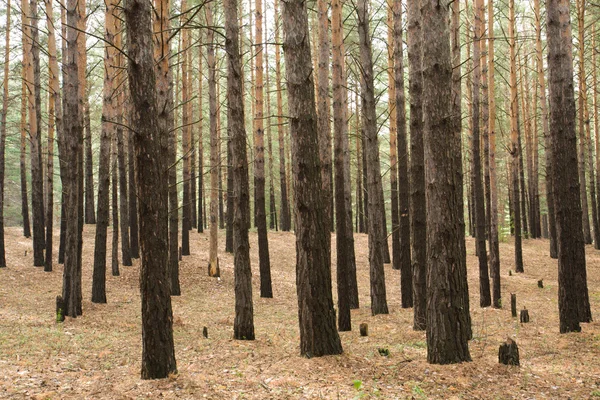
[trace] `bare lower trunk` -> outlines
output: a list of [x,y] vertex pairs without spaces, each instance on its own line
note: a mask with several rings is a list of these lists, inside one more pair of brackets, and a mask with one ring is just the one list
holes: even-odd
[[377,128],[376,107],[374,93],[374,81],[369,21],[368,0],[360,0],[357,5],[358,21],[358,28],[362,69],[361,87],[363,118],[363,124],[365,136],[365,150],[367,161],[367,176],[369,196],[369,254],[371,293],[371,310],[373,315],[388,313],[388,309],[386,296],[384,264],[384,247],[387,243],[384,233],[383,193],[381,175]]
[[460,136],[454,132],[459,115],[452,116],[452,69],[448,25],[448,6],[435,0],[422,0],[421,9],[423,38],[422,59],[423,80],[424,152],[427,167],[425,171],[427,208],[427,300],[427,362],[439,364],[453,363],[471,360],[468,348],[468,340],[470,336],[470,322],[466,268],[466,255],[464,249],[464,227],[462,203],[462,177],[456,154],[460,154]]
[[127,50],[131,58],[128,65],[129,90],[131,95],[133,108],[133,123],[137,130],[134,139],[136,160],[138,165],[136,187],[138,196],[144,199],[139,208],[141,262],[140,279],[140,287],[142,310],[142,379],[166,378],[170,374],[177,372],[174,350],[171,304],[168,269],[168,136],[164,127],[160,125],[158,117],[151,17],[151,4],[145,1],[127,0],[125,4],[125,11],[127,31]]

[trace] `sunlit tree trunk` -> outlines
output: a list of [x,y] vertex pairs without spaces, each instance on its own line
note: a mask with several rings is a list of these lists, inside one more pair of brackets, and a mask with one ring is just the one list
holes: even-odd
[[5,155],[6,129],[8,106],[8,93],[10,50],[11,5],[10,0],[7,0],[6,19],[5,44],[4,67],[2,103],[2,108],[0,116],[0,268],[6,267],[4,230],[4,191],[5,175]]

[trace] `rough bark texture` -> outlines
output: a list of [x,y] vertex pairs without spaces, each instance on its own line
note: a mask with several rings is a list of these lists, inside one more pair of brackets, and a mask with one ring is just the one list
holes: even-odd
[[235,305],[234,338],[240,340],[255,340],[253,317],[252,284],[252,274],[250,261],[248,231],[250,224],[249,179],[246,151],[246,134],[244,126],[244,109],[242,91],[241,58],[239,46],[239,31],[237,5],[237,0],[224,0],[226,39],[226,51],[228,55],[227,69],[228,73],[227,85],[228,111],[228,128],[230,136],[230,142],[233,179],[233,193],[228,193],[228,197],[233,197],[233,210],[227,210],[233,213],[233,239],[235,287]]
[[[132,261],[130,249],[129,234],[128,196],[127,193],[127,176],[125,156],[123,127],[118,126],[116,130],[117,137],[118,157],[119,189],[119,210],[120,218],[121,244],[122,264],[125,266],[132,266]],[[122,104],[121,109],[123,112],[126,107],[126,105]]]
[[[283,231],[291,231],[291,222],[290,203],[288,198],[286,168],[286,157],[284,133],[283,105],[281,81],[281,73],[280,46],[275,46],[275,63],[277,103],[277,126],[279,147],[280,173],[280,192],[281,198],[280,213],[280,229]],[[275,18],[275,39],[276,43],[280,43],[279,18]],[[278,15],[279,1],[275,0],[275,15]]]
[[[127,142],[128,140],[128,150],[127,155],[128,159],[127,163],[128,167],[128,193],[129,197],[128,201],[129,209],[129,228],[130,250],[131,257],[135,259],[139,259],[139,233],[138,226],[137,203],[137,198],[135,194],[135,172],[136,166],[133,151],[133,138],[134,132],[130,129],[128,129]],[[131,107],[129,107],[129,111],[131,111]]]
[[[182,128],[182,157],[183,161],[182,172],[183,190],[181,246],[181,252],[183,256],[190,256],[189,232],[191,229],[191,164],[190,155],[192,147],[191,140],[191,128],[190,113],[191,109],[189,79],[188,80],[189,68],[188,57],[190,42],[190,29],[184,29],[181,34],[182,35],[181,46],[182,47],[181,62],[181,90],[182,118],[181,122]],[[186,10],[180,16],[180,24],[185,24],[187,20],[187,1],[183,0],[181,4],[182,10]]]
[[579,176],[579,184],[581,200],[582,220],[585,244],[592,244],[592,239],[589,218],[588,198],[586,180],[586,148],[585,125],[587,123],[585,117],[585,111],[587,100],[586,92],[585,63],[585,43],[584,38],[585,0],[576,0],[578,28],[578,64],[579,74],[578,107],[579,129],[578,128],[579,151],[578,156],[579,166],[578,170]]
[[471,127],[472,137],[472,159],[473,187],[475,204],[475,227],[479,265],[480,307],[486,307],[491,305],[491,300],[487,260],[484,192],[482,175],[480,129],[480,104],[481,66],[481,38],[483,34],[482,23],[483,0],[475,0],[474,8],[475,20],[474,25],[473,56],[472,111],[472,123]]
[[434,0],[422,0],[421,7],[423,45],[422,49],[424,142],[427,213],[427,356],[429,363],[445,364],[471,360],[468,348],[468,340],[470,336],[470,322],[466,268],[466,254],[464,250],[464,227],[462,203],[462,172],[456,162],[456,156],[461,147],[459,136],[454,132],[456,121],[461,116],[452,114],[452,68],[448,24],[448,5]]
[[84,219],[86,224],[96,224],[94,193],[93,166],[92,139],[90,111],[89,96],[86,96],[84,114],[84,127],[85,135],[84,139],[85,155],[85,200]]
[[519,151],[520,153],[518,126],[518,108],[516,68],[516,51],[515,28],[515,9],[514,0],[509,0],[509,24],[508,31],[510,51],[510,109],[511,145],[510,152],[512,156],[511,165],[511,189],[513,194],[512,199],[514,234],[515,256],[515,268],[516,272],[523,272],[522,244],[521,231],[521,202],[519,198]]
[[495,124],[496,120],[495,81],[494,46],[495,36],[493,28],[494,23],[493,0],[488,0],[488,98],[489,118],[488,122],[489,146],[490,198],[490,220],[489,245],[490,251],[489,266],[492,283],[492,303],[494,308],[501,308],[500,264],[499,239],[498,226],[498,195],[496,165],[496,135]]
[[350,157],[344,150],[344,136],[347,132],[347,123],[344,110],[344,55],[342,51],[342,3],[338,0],[332,0],[332,19],[331,23],[332,33],[332,78],[333,100],[334,142],[335,202],[336,245],[337,255],[336,267],[338,303],[338,331],[351,331],[350,294],[350,283],[351,277],[350,265],[352,261],[350,257],[353,253],[353,244],[350,240],[352,233],[351,218],[348,222],[345,196],[346,190],[346,180],[345,157]]
[[[218,255],[218,217],[219,198],[218,187],[219,153],[217,125],[217,104],[216,81],[216,65],[214,43],[214,32],[209,29],[207,33],[207,49],[209,100],[210,134],[210,223],[209,254],[208,275],[212,277],[219,277],[220,273]],[[212,27],[213,21],[213,3],[207,5],[206,11],[207,25]]]
[[127,49],[130,57],[128,66],[129,89],[132,99],[133,108],[132,117],[136,131],[134,142],[136,159],[139,167],[137,171],[137,193],[140,199],[144,199],[139,208],[141,264],[140,285],[142,312],[142,379],[164,378],[177,371],[174,351],[173,326],[168,271],[168,135],[165,129],[161,129],[158,118],[151,18],[151,4],[145,1],[135,0],[126,0],[124,9],[127,29]]
[[407,30],[408,43],[409,80],[410,114],[410,144],[411,148],[410,167],[410,213],[411,251],[412,258],[414,315],[413,330],[426,330],[426,278],[427,274],[426,251],[426,210],[424,156],[423,137],[423,121],[422,98],[423,92],[422,62],[421,57],[423,42],[420,10],[421,0],[414,0],[407,3],[407,15],[408,23]]
[[[29,212],[28,192],[27,188],[26,163],[27,135],[27,97],[26,72],[27,68],[23,66],[21,77],[22,78],[21,91],[20,145],[20,177],[21,199],[21,212],[23,224],[23,235],[27,238],[31,237],[31,232]],[[28,56],[25,47],[26,38],[24,39],[23,48],[23,58],[25,61]],[[22,12],[22,18],[26,18],[24,16],[25,12]],[[25,33],[27,28],[23,28]],[[23,38],[27,37],[24,33]],[[22,0],[23,2],[27,0]]]
[[254,163],[255,215],[258,234],[259,266],[261,281],[261,297],[269,298],[273,297],[271,284],[270,263],[267,229],[266,214],[265,184],[264,129],[263,119],[264,113],[264,96],[263,77],[264,73],[263,62],[263,48],[262,43],[263,35],[262,31],[263,27],[262,18],[262,0],[257,0],[255,6],[255,36],[258,43],[255,44],[256,52],[255,94],[254,137],[255,158]]
[[369,254],[371,293],[371,310],[373,315],[388,313],[388,309],[386,296],[384,264],[384,246],[387,246],[387,240],[384,236],[383,194],[378,141],[376,107],[374,93],[374,81],[369,21],[368,0],[361,0],[357,3],[358,23],[358,30],[360,46],[360,58],[362,67],[361,90],[363,117],[363,125],[365,136],[365,150],[367,161],[367,189],[369,193]]
[[290,130],[291,134],[296,236],[296,268],[301,354],[310,357],[342,353],[341,341],[336,329],[335,311],[333,306],[330,261],[330,250],[327,246],[326,238],[330,233],[324,217],[325,205],[321,191],[320,164],[318,156],[314,151],[318,144],[318,132],[310,49],[308,41],[308,18],[306,4],[303,0],[294,0],[283,3],[284,52],[286,65]]
[[[198,98],[198,108],[200,117],[198,121],[198,176],[197,193],[198,191],[197,229],[199,233],[204,232],[204,226],[206,221],[204,195],[204,142],[203,128],[204,116],[205,116],[203,108],[203,82],[204,80],[200,73],[198,75],[198,90],[197,94]],[[197,46],[198,50],[198,70],[202,71],[203,65],[202,46]],[[200,43],[203,39],[202,31],[200,31]]]
[[[80,15],[77,10],[77,0],[69,0],[66,6],[67,38],[66,53],[63,59],[63,63],[66,73],[64,84],[64,135],[60,142],[61,149],[61,156],[65,158],[68,153],[73,159],[77,159],[81,149],[81,141],[83,137],[83,120],[79,103],[79,87],[78,64],[79,60],[77,48],[77,38],[79,34],[75,27],[79,26]],[[80,197],[78,163],[65,163],[66,168],[64,173],[63,188],[65,195],[66,226],[65,249],[65,260],[63,272],[63,280],[62,297],[65,302],[64,315],[74,317],[81,314],[81,271],[78,267],[79,253],[78,249],[79,227],[79,195]]]
[[28,98],[27,104],[28,112],[31,173],[31,202],[33,217],[32,221],[33,233],[33,258],[34,266],[44,266],[45,231],[44,227],[43,180],[41,146],[41,133],[40,70],[37,10],[37,0],[31,0],[28,5],[26,1],[21,4],[27,7],[23,10],[27,16],[27,26],[24,30],[27,37],[25,50],[28,55],[25,59],[26,79]]
[[[104,72],[102,118],[100,153],[99,158],[101,162],[98,169],[98,188],[97,215],[94,254],[94,263],[92,287],[92,302],[106,303],[106,292],[105,287],[106,277],[106,269],[107,229],[109,222],[109,203],[111,139],[115,132],[115,110],[113,98],[115,94],[113,85],[115,76],[115,56],[116,48],[106,45],[104,55]],[[110,44],[114,41],[116,33],[115,28],[115,2],[110,0],[106,5],[105,16],[105,38]]]
[[568,0],[547,0],[546,5],[547,12],[548,68],[550,103],[549,121],[552,145],[552,156],[554,192],[558,249],[559,315],[561,333],[581,331],[580,322],[591,321],[591,316],[587,287],[585,254],[579,191],[575,122],[576,116],[573,76],[572,39]]
[[393,7],[394,44],[393,65],[395,89],[395,110],[397,133],[397,151],[399,226],[400,256],[401,284],[402,303],[403,307],[413,307],[413,273],[411,263],[410,232],[409,198],[410,194],[409,173],[408,165],[409,161],[409,154],[407,148],[406,111],[404,76],[404,62],[402,32],[402,2],[398,0],[393,0]]
[[317,121],[319,133],[319,152],[321,164],[321,170],[322,188],[325,199],[325,217],[327,220],[327,226],[330,226],[333,232],[334,214],[332,192],[333,185],[332,178],[332,150],[330,113],[331,103],[329,92],[329,81],[330,53],[328,9],[328,0],[317,0],[317,7],[318,27],[317,31],[318,39],[314,44],[318,44],[317,59]]

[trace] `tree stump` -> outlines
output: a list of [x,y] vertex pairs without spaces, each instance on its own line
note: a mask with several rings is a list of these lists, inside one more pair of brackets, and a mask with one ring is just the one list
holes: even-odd
[[363,336],[368,336],[368,324],[366,323],[361,323],[360,326],[360,335]]
[[59,322],[64,322],[65,318],[65,303],[62,297],[60,295],[56,297],[56,321]]
[[530,320],[528,311],[525,307],[520,313],[520,322],[523,323],[528,323]]
[[512,317],[517,317],[517,311],[516,298],[516,294],[511,293],[511,309]]
[[499,363],[506,365],[520,366],[519,355],[519,351],[516,342],[509,338],[508,338],[506,342],[500,345],[498,355]]
[[542,288],[544,287],[543,282],[543,280],[541,279],[539,280],[538,281],[538,288]]
[[208,338],[208,330],[206,326],[204,326],[203,329],[203,334],[204,338]]

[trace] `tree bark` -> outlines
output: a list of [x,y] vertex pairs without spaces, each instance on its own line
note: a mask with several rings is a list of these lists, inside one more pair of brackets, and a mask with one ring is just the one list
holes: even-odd
[[255,340],[253,317],[252,286],[252,274],[250,262],[248,231],[250,223],[249,184],[248,165],[246,153],[246,139],[243,97],[242,92],[241,57],[239,46],[239,31],[237,5],[237,0],[224,0],[226,39],[226,51],[228,55],[228,62],[227,66],[228,74],[227,84],[228,112],[228,129],[230,136],[230,143],[233,180],[233,193],[227,193],[233,200],[233,210],[228,210],[233,216],[233,223],[235,294],[234,338],[240,340]]
[[573,77],[572,35],[569,11],[570,2],[566,0],[546,0],[547,16],[548,64],[550,103],[549,121],[552,144],[553,179],[558,249],[559,316],[561,333],[581,331],[580,322],[589,322],[591,318],[587,285],[584,237],[581,214],[581,198],[578,189],[576,134],[576,114]]
[[138,196],[145,201],[139,204],[141,257],[140,286],[142,309],[142,379],[164,378],[177,371],[174,350],[171,304],[168,271],[168,134],[159,124],[156,92],[151,15],[151,3],[138,0],[127,0],[124,7],[127,27],[127,49],[130,57],[128,65],[129,90],[132,98],[133,108],[133,123],[136,128],[134,140],[136,158],[138,166],[136,183]]
[[10,0],[7,1],[6,18],[5,44],[4,65],[3,90],[2,103],[2,108],[0,116],[0,268],[6,267],[5,248],[4,211],[5,175],[5,155],[6,129],[8,106],[8,85],[10,53],[10,40],[11,12],[11,5]]
[[357,3],[358,25],[358,31],[360,47],[360,57],[362,70],[361,83],[362,108],[363,112],[363,125],[365,136],[365,150],[367,161],[367,174],[369,197],[369,254],[371,293],[371,310],[373,315],[388,313],[386,294],[384,265],[384,248],[387,244],[387,240],[384,236],[383,194],[378,141],[376,107],[374,93],[374,81],[369,21],[368,0],[361,0]]
[[426,222],[425,174],[424,165],[423,129],[423,111],[422,106],[423,87],[422,64],[421,56],[423,44],[422,28],[420,11],[422,0],[412,0],[407,3],[407,24],[409,75],[410,122],[410,144],[411,148],[410,167],[410,221],[413,286],[414,319],[413,330],[426,330],[426,289],[427,260],[426,251]]
[[[181,55],[182,59],[181,64],[181,80],[182,84],[181,89],[182,119],[181,123],[182,127],[182,157],[183,161],[182,176],[183,183],[182,216],[181,249],[182,256],[189,256],[190,252],[189,233],[191,229],[191,178],[191,164],[190,155],[192,147],[191,140],[191,124],[190,117],[191,105],[189,91],[190,89],[188,76],[189,70],[188,55],[190,44],[190,29],[184,29],[181,34],[182,35],[181,48]],[[188,5],[186,0],[182,0],[181,9],[184,10],[180,16],[180,24],[183,25],[187,22],[187,17]]]
[[[279,147],[280,175],[280,193],[281,197],[280,212],[280,229],[283,231],[291,231],[291,218],[287,187],[286,162],[286,157],[284,131],[283,106],[281,79],[281,65],[280,46],[276,44],[275,49],[276,96],[277,108],[277,126]],[[279,18],[275,18],[275,39],[276,43],[280,43]],[[279,5],[279,1],[275,0],[274,13],[278,15]]]
[[498,223],[498,194],[496,164],[496,132],[495,128],[496,118],[495,83],[495,61],[494,44],[495,40],[494,25],[494,17],[493,0],[488,0],[488,98],[489,118],[488,122],[489,142],[490,198],[490,235],[489,242],[490,254],[489,265],[492,282],[492,303],[494,308],[501,308],[500,261]]
[[584,113],[587,100],[586,92],[585,63],[585,43],[584,39],[585,19],[585,0],[576,0],[577,11],[578,31],[578,51],[579,81],[578,104],[579,127],[578,131],[579,149],[578,159],[579,161],[579,166],[578,170],[579,174],[581,203],[584,238],[585,244],[592,244],[592,239],[589,218],[588,199],[586,181],[586,148],[585,125],[586,122]]
[[581,331],[580,322],[587,322],[591,320],[587,287],[584,240],[581,213],[581,199],[577,190],[579,185],[577,169],[575,122],[575,95],[573,87],[573,58],[571,26],[569,11],[570,2],[566,0],[546,0],[546,9],[548,14],[546,26],[548,41],[548,77],[550,93],[550,132],[552,136],[552,151],[554,194],[554,203],[556,210],[556,230],[558,242],[558,305],[561,333]]
[[[96,231],[95,236],[93,277],[92,286],[92,302],[106,303],[106,268],[107,230],[109,222],[109,203],[111,138],[115,135],[115,108],[114,101],[115,93],[114,89],[116,49],[110,46],[105,47],[104,68],[103,99],[100,153],[99,158],[103,162],[99,163],[98,176],[98,191]],[[113,44],[116,35],[115,24],[115,4],[113,0],[106,4],[105,17],[105,40]]]
[[263,78],[264,74],[263,57],[263,29],[262,0],[257,0],[255,4],[255,37],[256,41],[255,78],[254,143],[255,152],[254,169],[255,209],[255,215],[258,234],[259,266],[261,281],[261,297],[269,298],[273,297],[271,281],[269,247],[268,242],[266,217],[264,143],[264,125],[263,121],[264,113],[264,88]]
[[448,24],[448,5],[434,0],[421,0],[421,11],[423,43],[422,47],[424,148],[427,213],[427,300],[427,362],[441,364],[471,361],[467,342],[470,337],[470,322],[464,239],[464,225],[462,203],[462,180],[456,154],[460,154],[460,136],[454,131],[460,116],[452,113],[452,68]]
[[334,141],[335,201],[336,245],[337,254],[336,267],[338,304],[338,331],[351,331],[350,294],[350,288],[351,272],[350,265],[352,261],[350,257],[353,253],[352,230],[351,220],[348,222],[345,195],[347,190],[346,185],[347,180],[344,160],[350,155],[344,152],[344,136],[347,132],[347,122],[344,110],[344,55],[342,51],[343,42],[342,29],[342,3],[338,0],[333,0],[332,5],[331,27],[332,31],[332,79],[333,101]]
[[[220,272],[217,250],[218,242],[218,200],[219,196],[218,189],[219,150],[217,133],[217,105],[216,82],[216,65],[214,43],[214,33],[210,28],[207,32],[207,49],[209,100],[210,132],[210,160],[211,164],[210,168],[210,225],[209,256],[208,275],[212,277],[220,277]],[[213,4],[209,3],[206,8],[207,25],[212,27],[213,21]]]
[[491,305],[491,299],[487,259],[486,238],[486,232],[485,203],[482,174],[481,158],[480,125],[480,104],[481,68],[481,42],[483,34],[483,0],[475,0],[474,9],[473,67],[472,100],[472,153],[473,183],[475,214],[475,227],[477,246],[477,253],[479,261],[479,275],[480,307],[486,307]]
[[[77,29],[80,23],[80,17],[76,0],[69,0],[66,5],[67,41],[63,63],[66,73],[64,84],[64,134],[61,140],[61,156],[71,155],[72,159],[77,160],[81,151],[81,141],[83,137],[83,121],[79,99],[79,88],[80,84],[78,70],[79,57],[78,50],[78,38],[80,34]],[[79,267],[79,216],[80,210],[79,171],[78,162],[65,163],[66,168],[64,174],[63,189],[65,193],[66,228],[65,247],[65,260],[63,272],[63,280],[62,297],[65,302],[64,316],[76,317],[81,314],[81,271]]]
[[299,310],[300,342],[300,354],[311,357],[342,353],[341,341],[337,332],[332,296],[330,260],[330,250],[327,246],[327,237],[330,233],[324,217],[325,208],[324,199],[321,194],[320,161],[314,150],[318,145],[318,132],[310,49],[308,41],[308,20],[306,4],[303,0],[291,0],[283,3],[284,54],[285,56],[288,93],[288,100],[294,182],[295,208],[297,289]]
[[509,27],[508,31],[510,51],[510,88],[511,146],[510,152],[512,157],[511,168],[513,217],[514,229],[515,263],[515,268],[516,272],[523,272],[523,266],[521,234],[521,203],[519,199],[519,153],[518,112],[517,84],[516,71],[516,51],[515,28],[515,9],[514,0],[509,0]]
[[25,49],[27,55],[25,59],[26,79],[28,98],[27,104],[28,112],[31,172],[31,192],[33,219],[33,258],[34,266],[44,266],[44,252],[45,244],[43,188],[41,144],[41,135],[40,130],[41,126],[40,75],[40,70],[37,9],[37,0],[32,0],[28,4],[26,0],[22,3],[26,17],[26,27],[24,23]]

